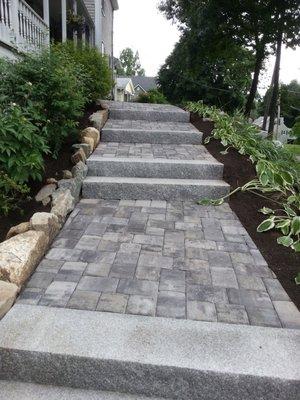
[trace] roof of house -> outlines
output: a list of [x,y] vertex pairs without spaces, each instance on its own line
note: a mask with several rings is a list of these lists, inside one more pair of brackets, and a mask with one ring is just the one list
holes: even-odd
[[152,89],[156,89],[157,88],[156,77],[137,76],[134,76],[131,78],[133,83],[134,87],[139,86],[145,90],[146,91],[148,91]]
[[129,77],[118,77],[116,78],[117,88],[124,89],[125,89],[128,84],[128,83],[132,82],[131,78]]

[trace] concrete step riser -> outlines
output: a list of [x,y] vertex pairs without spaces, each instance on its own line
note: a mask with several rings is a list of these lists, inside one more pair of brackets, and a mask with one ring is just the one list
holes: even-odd
[[223,174],[223,165],[221,164],[200,163],[178,162],[169,160],[160,161],[157,159],[149,161],[138,161],[131,159],[118,160],[112,159],[96,159],[90,158],[87,163],[89,176],[135,177],[142,178],[156,178],[179,179],[221,179]]
[[259,399],[270,400],[297,400],[297,381],[282,381],[266,377],[262,379],[255,377],[239,375],[234,376],[229,374],[218,374],[214,372],[147,364],[114,360],[103,360],[92,358],[70,356],[37,352],[26,352],[15,350],[0,350],[2,369],[0,376],[2,380],[11,380],[82,389],[116,392],[153,397],[160,397],[177,400],[255,400]]
[[162,122],[184,122],[188,123],[190,120],[190,115],[188,112],[164,111],[165,112],[157,111],[153,111],[145,112],[147,111],[129,110],[124,110],[116,109],[118,110],[111,109],[108,116],[112,119],[125,120],[141,120],[153,122],[161,121]]
[[104,142],[132,143],[139,143],[162,144],[193,144],[198,145],[202,144],[202,136],[203,136],[201,132],[177,131],[157,131],[133,130],[115,129],[111,129],[103,128],[101,135],[101,141]]
[[83,198],[96,199],[130,199],[141,200],[145,199],[150,200],[164,200],[171,201],[198,200],[206,198],[211,198],[216,199],[229,193],[229,187],[226,185],[215,185],[211,182],[204,185],[182,184],[153,183],[151,182],[138,183],[140,182],[124,182],[121,177],[119,181],[112,180],[111,182],[100,182],[91,178],[84,181],[83,186]]

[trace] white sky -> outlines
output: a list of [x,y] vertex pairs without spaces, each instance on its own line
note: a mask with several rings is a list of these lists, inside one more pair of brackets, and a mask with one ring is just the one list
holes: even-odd
[[[129,47],[139,51],[142,66],[146,71],[146,75],[151,76],[155,76],[159,69],[173,49],[175,44],[179,38],[179,33],[175,25],[165,19],[165,17],[157,10],[158,0],[118,0],[120,9],[115,14],[114,38],[115,56],[118,57],[122,49]],[[287,83],[294,79],[300,80],[300,47],[295,51],[288,49],[283,49],[282,53],[281,74],[281,81]],[[263,75],[260,85],[260,91],[264,93],[266,86],[270,83],[274,61],[273,56],[266,64],[267,68]]]

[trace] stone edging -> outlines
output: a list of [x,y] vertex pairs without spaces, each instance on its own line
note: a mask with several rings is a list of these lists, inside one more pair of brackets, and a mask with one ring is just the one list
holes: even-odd
[[[0,319],[9,311],[22,287],[31,275],[44,255],[54,239],[64,224],[69,213],[74,209],[76,204],[79,200],[83,181],[87,174],[86,159],[90,156],[97,146],[100,140],[100,132],[108,118],[108,110],[101,110],[91,115],[90,120],[93,126],[85,129],[79,133],[80,143],[73,145],[72,149],[74,152],[71,158],[74,166],[67,177],[70,179],[62,179],[57,182],[55,179],[48,179],[47,183],[36,196],[36,201],[42,201],[46,206],[51,200],[51,208],[50,212],[39,212],[34,214],[31,218],[29,222],[24,222],[10,229],[4,242],[0,243]],[[39,195],[43,190],[43,196]]]

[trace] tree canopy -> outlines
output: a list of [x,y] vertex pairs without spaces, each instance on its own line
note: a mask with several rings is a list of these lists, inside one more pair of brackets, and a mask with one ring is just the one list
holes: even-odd
[[252,69],[253,77],[245,106],[245,114],[249,115],[256,95],[260,72],[263,67],[263,62],[267,55],[278,50],[278,38],[281,34],[283,44],[292,47],[298,44],[300,40],[300,3],[294,0],[199,0],[195,1],[185,0],[162,0],[159,7],[166,17],[176,22],[183,33],[190,33],[201,42],[206,42],[206,49],[213,48],[217,42],[220,47],[225,43],[230,43],[234,46],[240,46],[252,50],[255,58]]
[[125,48],[120,54],[119,61],[120,61],[120,65],[117,69],[117,74],[120,76],[143,76],[145,75],[145,71],[141,66],[139,55],[138,51],[134,54],[133,50],[129,48]]

